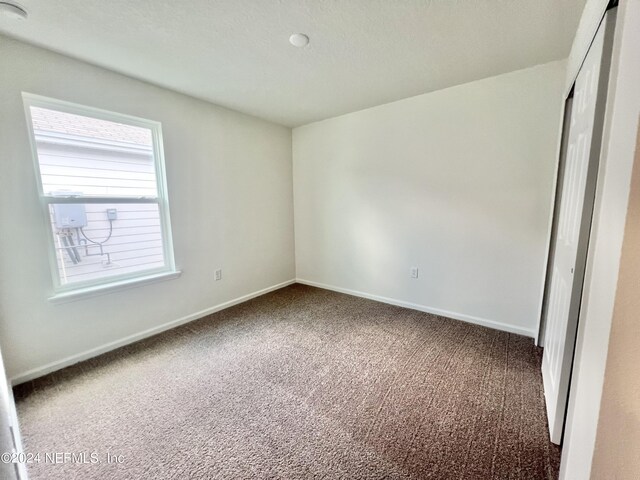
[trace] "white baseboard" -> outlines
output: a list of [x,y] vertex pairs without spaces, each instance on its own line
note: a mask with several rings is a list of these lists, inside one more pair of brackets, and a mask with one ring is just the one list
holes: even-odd
[[63,368],[146,338],[198,319],[265,294],[282,288],[295,283],[294,279],[260,290],[194,313],[175,320],[100,346],[27,371],[14,376],[10,380],[11,384],[15,385],[26,382]]
[[298,283],[390,304],[480,325],[499,330],[535,338],[534,331],[478,317],[439,309],[367,293],[320,283],[302,279],[294,279],[251,293],[178,319],[74,355],[29,370],[14,376],[10,380],[11,384],[15,385],[26,382],[118,348],[152,336],[198,319],[265,294],[285,287],[294,283]]
[[503,331],[518,334],[529,337],[535,338],[535,332],[536,331],[474,316],[443,310],[422,305],[381,296],[316,282],[298,278],[297,277],[296,282],[302,284],[346,294],[378,301],[384,303],[407,308],[446,317]]

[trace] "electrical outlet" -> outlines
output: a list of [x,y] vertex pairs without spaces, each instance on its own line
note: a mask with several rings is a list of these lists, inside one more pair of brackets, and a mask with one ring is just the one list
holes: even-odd
[[114,208],[110,208],[106,210],[108,220],[117,220],[117,209]]
[[222,278],[222,271],[221,269],[217,269],[216,271],[215,269],[215,281],[220,281]]
[[414,279],[417,279],[419,275],[418,267],[411,267],[410,270],[410,277]]

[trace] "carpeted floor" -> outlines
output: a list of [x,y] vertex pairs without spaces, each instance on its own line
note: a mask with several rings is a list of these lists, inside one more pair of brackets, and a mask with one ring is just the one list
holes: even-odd
[[[419,312],[300,285],[293,285],[179,328],[17,387],[15,393],[27,452],[41,454],[40,462],[28,465],[32,480],[312,478],[378,479],[397,478],[466,479],[556,479],[560,450],[548,441],[540,370],[541,354],[530,339]],[[87,458],[53,465],[50,452],[85,453]],[[118,458],[122,463],[106,463],[106,453]]]

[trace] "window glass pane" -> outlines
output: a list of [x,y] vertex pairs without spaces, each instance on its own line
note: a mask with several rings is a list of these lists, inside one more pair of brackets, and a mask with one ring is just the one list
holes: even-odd
[[147,270],[155,270],[165,267],[162,232],[158,204],[50,204],[50,216],[60,281],[62,285],[95,280]]
[[152,136],[150,129],[32,106],[30,108],[44,195],[53,195],[116,196],[121,197],[157,196],[157,188]]

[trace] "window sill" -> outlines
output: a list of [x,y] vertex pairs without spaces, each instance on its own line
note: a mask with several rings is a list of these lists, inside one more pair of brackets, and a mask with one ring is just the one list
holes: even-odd
[[65,303],[105,294],[111,293],[158,282],[177,278],[181,275],[181,271],[176,271],[166,272],[114,282],[107,284],[81,288],[66,292],[61,292],[49,297],[49,301],[56,304],[61,303]]

